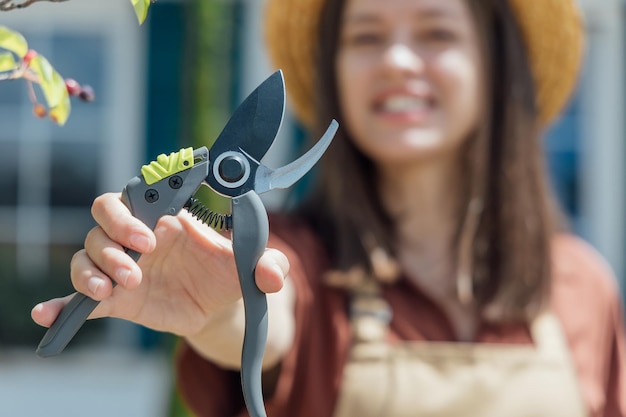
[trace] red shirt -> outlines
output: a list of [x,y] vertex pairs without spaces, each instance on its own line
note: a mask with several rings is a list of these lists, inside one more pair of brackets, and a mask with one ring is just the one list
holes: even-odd
[[[321,277],[330,264],[324,249],[311,229],[284,219],[273,219],[269,246],[279,249],[287,255],[291,264],[290,277],[294,284],[297,300],[295,309],[296,333],[293,346],[281,363],[275,392],[266,402],[267,415],[273,417],[332,417],[341,382],[342,371],[350,344],[350,333],[346,293],[322,284]],[[553,284],[551,306],[562,324],[576,369],[585,401],[593,417],[626,417],[626,340],[622,306],[615,278],[603,259],[586,243],[572,235],[560,235],[553,240]],[[242,399],[239,373],[222,369],[200,357],[183,341],[177,355],[177,377],[179,389],[188,407],[200,417],[248,416]],[[455,341],[455,336],[451,324],[438,305],[405,281],[384,287],[383,293],[394,311],[390,329],[392,340]],[[506,325],[482,323],[475,342],[531,344],[532,340],[527,325]]]

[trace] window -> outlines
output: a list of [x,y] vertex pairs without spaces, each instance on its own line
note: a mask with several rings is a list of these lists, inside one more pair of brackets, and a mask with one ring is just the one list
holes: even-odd
[[[61,75],[92,86],[96,92],[96,101],[88,104],[72,99],[72,112],[66,126],[60,127],[47,120],[34,118],[25,82],[21,80],[0,83],[0,209],[0,343],[36,343],[42,335],[41,329],[29,321],[29,309],[38,301],[55,296],[62,296],[72,291],[69,275],[69,264],[72,254],[81,247],[86,234],[93,225],[89,209],[94,197],[105,191],[120,191],[128,179],[135,175],[143,142],[143,85],[142,32],[126,2],[98,2],[86,1],[68,5],[43,4],[30,7],[27,13],[7,13],[3,18],[3,24],[22,33],[31,47],[47,57]],[[36,87],[40,102],[44,98]]]
[[624,94],[626,82],[625,74],[624,25],[624,2],[580,0],[585,16],[585,28],[587,32],[584,73],[579,83],[578,95],[566,115],[553,130],[548,142],[548,153],[558,190],[568,212],[572,218],[575,231],[588,241],[606,258],[618,277],[626,295],[626,265],[624,254],[626,247],[626,195],[624,161],[626,154],[624,115],[625,107]]
[[575,232],[580,233],[580,224],[581,209],[580,205],[581,191],[581,181],[580,176],[581,164],[580,103],[580,97],[576,96],[568,108],[549,132],[545,139],[549,171],[551,176],[553,187],[563,210],[567,215]]

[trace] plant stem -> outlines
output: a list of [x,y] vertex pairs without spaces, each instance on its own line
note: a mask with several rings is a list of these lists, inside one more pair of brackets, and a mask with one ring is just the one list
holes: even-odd
[[20,3],[15,3],[14,0],[0,0],[0,11],[9,11],[15,9],[21,9],[29,6],[35,3],[42,1],[46,1],[55,3],[69,1],[67,0],[25,0]]

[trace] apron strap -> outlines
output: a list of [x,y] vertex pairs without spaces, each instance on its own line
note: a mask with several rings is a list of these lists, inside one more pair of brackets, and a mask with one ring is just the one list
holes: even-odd
[[388,326],[392,317],[392,311],[388,303],[381,294],[380,285],[375,279],[366,279],[355,288],[351,290],[350,299],[350,319],[353,338],[353,344],[368,343],[385,342],[388,331]]
[[531,334],[537,350],[545,357],[555,359],[562,360],[570,355],[565,335],[558,319],[553,313],[545,311],[539,314],[532,322],[530,328]]
[[[350,291],[350,319],[354,345],[365,343],[371,344],[386,343],[389,324],[392,318],[392,309],[384,298],[381,293],[380,283],[373,278],[364,280]],[[569,357],[569,350],[565,336],[558,318],[552,312],[546,311],[539,314],[530,325],[530,332],[536,348],[543,357],[562,360]]]

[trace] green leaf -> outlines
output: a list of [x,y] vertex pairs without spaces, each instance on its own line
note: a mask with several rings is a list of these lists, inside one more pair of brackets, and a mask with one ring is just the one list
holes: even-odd
[[59,104],[55,107],[50,109],[49,115],[52,121],[56,123],[61,126],[63,126],[67,120],[69,116],[71,109],[69,94],[67,97],[63,98]]
[[5,53],[0,53],[0,72],[2,72],[11,71],[15,69],[17,65],[14,58],[13,54],[9,52],[3,52]]
[[71,109],[69,94],[66,87],[64,78],[52,67],[47,59],[41,55],[37,55],[30,61],[30,68],[39,78],[39,84],[46,100],[47,104],[50,109],[50,115],[53,120],[60,125],[64,124],[68,117]]
[[30,61],[30,68],[35,74],[39,76],[39,83],[46,99],[47,103],[50,108],[56,107],[64,98],[69,96],[63,77],[54,69],[46,58],[41,55],[37,55]]
[[0,26],[0,47],[8,50],[16,54],[22,59],[28,50],[28,46],[27,42],[23,36],[19,33],[11,30],[4,26]]
[[140,25],[144,22],[147,16],[149,5],[150,7],[151,1],[152,0],[131,0],[131,2],[135,10],[138,21]]

